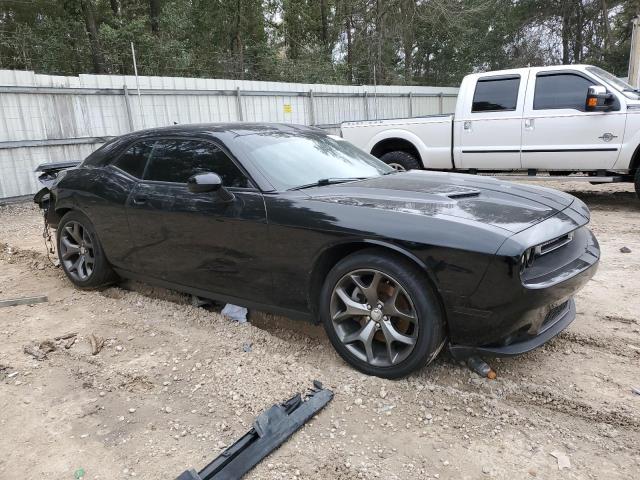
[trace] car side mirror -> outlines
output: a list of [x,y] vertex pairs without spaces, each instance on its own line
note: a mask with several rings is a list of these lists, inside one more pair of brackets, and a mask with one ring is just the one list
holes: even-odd
[[193,175],[187,181],[187,185],[190,192],[195,193],[218,192],[219,199],[223,201],[231,201],[236,197],[224,187],[220,176],[212,172]]
[[608,93],[604,86],[596,85],[588,86],[585,108],[586,111],[609,111],[614,109],[616,97],[612,93]]

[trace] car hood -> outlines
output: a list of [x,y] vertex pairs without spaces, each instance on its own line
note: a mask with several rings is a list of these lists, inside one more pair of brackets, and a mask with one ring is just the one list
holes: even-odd
[[517,233],[556,214],[571,205],[575,197],[549,188],[517,184],[475,175],[417,171],[410,171],[346,183],[315,188],[307,191],[312,200],[336,203],[372,209],[379,209],[417,215],[454,217],[469,222],[477,222],[498,227],[513,233]]

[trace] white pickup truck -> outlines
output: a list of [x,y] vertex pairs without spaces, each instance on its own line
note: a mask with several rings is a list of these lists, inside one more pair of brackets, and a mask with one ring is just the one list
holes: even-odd
[[554,176],[582,173],[588,181],[635,181],[636,192],[640,195],[640,92],[611,74],[597,67],[585,65],[572,65],[515,69],[467,75],[461,84],[454,115],[440,115],[402,119],[347,122],[341,124],[342,137],[398,169],[418,169],[453,170],[474,173],[482,171],[499,172],[525,170],[529,176],[545,171]]

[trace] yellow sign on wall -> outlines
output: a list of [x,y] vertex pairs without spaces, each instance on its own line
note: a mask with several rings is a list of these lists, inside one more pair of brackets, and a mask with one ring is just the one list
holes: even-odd
[[283,108],[284,113],[292,113],[292,105],[290,104],[285,104],[284,103]]

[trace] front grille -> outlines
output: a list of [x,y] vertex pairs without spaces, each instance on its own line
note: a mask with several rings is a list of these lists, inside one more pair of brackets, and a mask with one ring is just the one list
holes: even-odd
[[567,308],[569,302],[568,300],[554,307],[548,312],[544,320],[541,325],[540,331],[543,331],[545,326],[551,326],[560,316],[564,314]]

